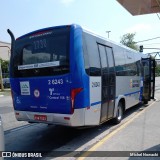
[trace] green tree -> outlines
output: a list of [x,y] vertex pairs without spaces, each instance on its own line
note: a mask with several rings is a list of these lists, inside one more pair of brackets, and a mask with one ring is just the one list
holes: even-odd
[[121,38],[120,43],[126,46],[138,51],[139,49],[139,48],[134,41],[134,40],[136,33],[126,33],[128,34],[124,34]]
[[160,76],[160,65],[157,65],[155,69],[155,72],[156,76]]
[[[8,75],[9,69],[9,61],[5,60],[3,60],[0,58],[1,67],[2,69],[2,73]],[[8,77],[8,76],[7,75],[7,77]],[[4,78],[5,78],[5,77],[4,76]]]

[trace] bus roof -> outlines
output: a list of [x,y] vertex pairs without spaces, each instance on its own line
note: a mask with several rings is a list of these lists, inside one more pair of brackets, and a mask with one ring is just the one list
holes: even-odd
[[69,27],[73,25],[61,25],[59,26],[55,26],[41,29],[36,30],[23,35],[17,38],[16,40],[18,40],[27,36],[29,36],[38,32],[40,33],[48,30],[52,30],[54,27],[54,29],[59,28]]
[[124,45],[111,40],[104,37],[90,30],[85,28],[86,27],[82,27],[83,31],[92,35],[99,38],[109,42],[120,47],[122,47],[128,50],[131,50],[133,52],[144,54],[142,53],[137,51]]
[[31,32],[21,36],[17,38],[17,40],[33,34],[36,32],[42,33],[47,30],[50,30],[54,28],[54,29],[59,28],[69,27],[74,26],[76,28],[82,28],[83,31],[90,34],[94,36],[102,39],[111,43],[120,47],[122,47],[126,49],[136,53],[139,53],[144,54],[142,53],[137,51],[121,44],[106,38],[86,28],[77,24],[70,24],[68,25],[62,25],[50,27],[37,30]]

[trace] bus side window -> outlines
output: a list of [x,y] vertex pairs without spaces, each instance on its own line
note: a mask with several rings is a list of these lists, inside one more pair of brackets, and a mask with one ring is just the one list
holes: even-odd
[[[96,40],[97,39],[93,36],[88,34],[89,33],[84,33],[84,38],[82,39],[85,39],[84,42],[86,45],[84,45],[85,49],[84,47],[84,52],[85,66],[86,70],[87,69],[89,65],[89,72],[88,74],[88,71],[86,71],[88,75],[89,74],[90,76],[99,76],[101,75],[100,60],[99,56],[98,51]],[[89,61],[89,64],[88,63]]]
[[87,46],[85,38],[85,34],[83,31],[83,33],[82,37],[83,35],[82,40],[83,50],[84,60],[85,70],[88,75],[90,75],[90,71],[89,60],[87,49]]
[[127,76],[133,76],[137,75],[137,68],[134,58],[134,53],[133,53],[129,51],[125,50],[126,58],[126,64]]
[[143,62],[143,75],[146,79],[147,78],[150,76],[149,69],[149,62],[147,61],[145,62]]
[[114,53],[115,63],[116,75],[119,76],[125,76],[126,74],[126,69],[125,62],[126,64],[125,60],[125,56],[122,49],[117,46],[114,48]]
[[141,76],[142,74],[142,68],[140,60],[138,61],[136,61],[137,71],[137,76]]

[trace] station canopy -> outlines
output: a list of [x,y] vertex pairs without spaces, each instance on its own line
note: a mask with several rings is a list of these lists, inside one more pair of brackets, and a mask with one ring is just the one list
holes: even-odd
[[159,13],[160,11],[160,0],[117,0],[121,5],[133,15],[135,16],[136,15],[140,15],[154,13]]

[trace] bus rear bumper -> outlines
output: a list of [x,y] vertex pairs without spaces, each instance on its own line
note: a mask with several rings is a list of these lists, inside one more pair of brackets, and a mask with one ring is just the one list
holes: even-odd
[[[84,126],[85,124],[84,119],[85,121],[84,115],[85,117],[85,110],[84,108],[82,109],[76,109],[74,110],[74,114],[66,114],[50,113],[33,112],[25,111],[16,111],[15,109],[15,115],[17,120],[20,121],[26,121],[34,123],[41,123],[52,124],[68,126],[75,127]],[[39,118],[38,120],[37,118],[38,116]],[[35,117],[36,116],[36,119]]]

